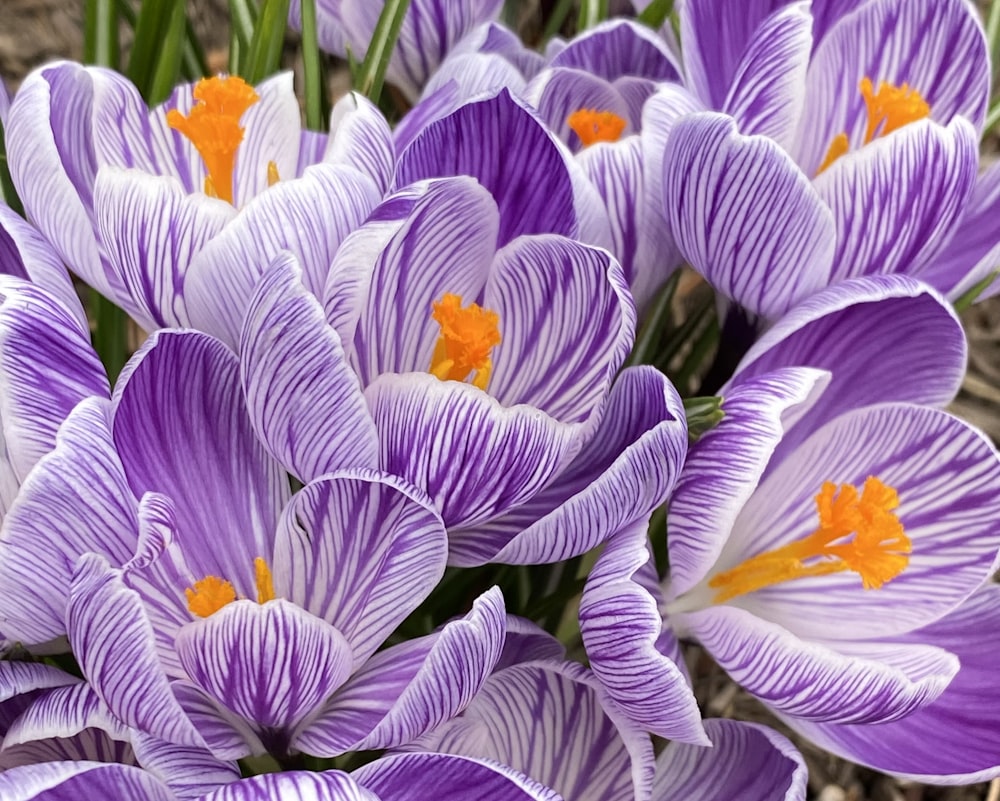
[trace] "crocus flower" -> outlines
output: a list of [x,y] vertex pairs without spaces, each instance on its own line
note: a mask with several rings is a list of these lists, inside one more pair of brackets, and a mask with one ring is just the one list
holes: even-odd
[[[983,274],[975,265],[990,248],[962,241],[992,202],[996,172],[984,174],[985,184],[973,194],[977,181],[977,144],[989,95],[989,67],[984,36],[974,9],[963,0],[931,0],[925,3],[881,0],[834,9],[831,3],[817,6],[815,21],[804,4],[783,4],[754,31],[741,6],[693,1],[686,4],[685,49],[688,86],[712,108],[725,108],[728,115],[707,112],[679,119],[669,136],[664,157],[664,201],[668,221],[680,251],[722,294],[754,313],[772,320],[818,289],[851,276],[902,272],[922,279],[953,298]],[[729,81],[744,81],[743,64],[767,63],[773,79],[760,82],[760,95],[745,108],[731,109],[723,102]],[[741,21],[726,30],[721,46],[714,43],[718,15]],[[951,259],[946,254],[953,238],[959,249]],[[722,58],[718,49],[732,47]]]
[[[24,643],[44,641],[65,626],[81,666],[98,695],[124,724],[171,742],[210,749],[222,759],[293,749],[331,755],[361,744],[373,748],[396,745],[447,718],[466,702],[495,662],[503,635],[503,603],[496,589],[477,601],[468,618],[452,622],[439,632],[372,655],[401,620],[421,602],[443,573],[448,542],[439,517],[421,494],[393,477],[358,470],[318,476],[291,498],[286,475],[254,435],[241,391],[237,358],[217,341],[197,332],[162,331],[153,336],[126,367],[111,404],[95,398],[78,405],[60,432],[61,444],[37,466],[37,491],[19,495],[20,516],[9,515],[2,564],[6,588],[5,630]],[[67,570],[80,558],[66,606]],[[330,575],[351,576],[351,581],[331,582]],[[341,422],[352,423],[346,406]]]
[[[299,105],[292,90],[290,74],[275,76],[254,89],[236,77],[217,77],[178,87],[167,102],[150,110],[132,84],[112,71],[63,62],[44,66],[27,77],[11,107],[6,134],[11,173],[27,214],[73,271],[125,310],[146,330],[173,325],[203,327],[189,310],[196,274],[207,292],[208,315],[233,314],[239,319],[258,274],[249,271],[247,253],[271,255],[285,249],[298,253],[306,264],[327,266],[341,238],[363,220],[382,194],[362,172],[349,166],[356,125],[322,139],[301,129]],[[340,102],[352,108],[365,103],[352,94]],[[350,116],[342,106],[335,114],[335,122]],[[318,289],[325,273],[307,279]]]
[[786,739],[765,727],[715,719],[704,723],[713,738],[713,748],[674,742],[654,761],[651,738],[622,713],[588,669],[564,660],[559,643],[524,621],[512,620],[503,657],[492,675],[462,715],[430,732],[408,748],[487,758],[512,767],[558,792],[563,801],[670,801],[689,798],[724,799],[737,796],[748,801],[791,801],[805,798],[806,769],[801,757]]
[[[503,5],[502,0],[413,0],[408,6],[386,72],[386,79],[400,89],[411,102],[419,96],[422,88],[451,49],[468,33],[481,24],[497,18]],[[384,3],[365,0],[320,0],[316,3],[317,33],[321,49],[345,58],[349,55],[361,62],[372,40]],[[290,15],[293,24],[299,24],[302,18],[299,0],[292,0]]]
[[980,432],[935,407],[957,392],[964,362],[964,345],[958,321],[934,292],[900,277],[847,282],[821,293],[772,329],[748,354],[723,396],[724,420],[692,446],[668,512],[670,575],[661,587],[648,580],[648,549],[641,530],[611,541],[595,568],[581,606],[581,626],[593,668],[628,714],[655,732],[670,727],[661,707],[685,703],[675,637],[696,638],[732,677],[797,728],[843,724],[858,727],[902,720],[940,701],[959,670],[959,660],[944,642],[918,636],[963,603],[994,570],[998,547],[996,482],[1000,476],[997,452]]
[[[449,529],[452,563],[467,565],[497,560],[521,563],[555,562],[594,547],[635,513],[630,503],[652,509],[668,492],[687,443],[679,401],[665,376],[646,368],[625,371],[611,387],[632,341],[633,312],[619,267],[609,254],[557,235],[510,236],[489,192],[467,177],[417,183],[387,199],[344,245],[330,272],[325,313],[298,282],[293,262],[276,262],[260,286],[239,347],[247,389],[256,422],[291,432],[299,450],[273,453],[306,481],[325,466],[341,447],[329,437],[326,399],[349,395],[368,412],[380,469],[403,477],[428,493]],[[260,382],[260,376],[281,376],[279,385]]]

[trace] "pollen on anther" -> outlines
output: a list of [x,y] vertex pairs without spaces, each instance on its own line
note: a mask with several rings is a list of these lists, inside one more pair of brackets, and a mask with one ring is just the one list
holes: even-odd
[[226,605],[236,600],[236,592],[232,583],[214,575],[210,575],[195,582],[193,586],[185,590],[189,611],[200,617],[208,617]]
[[611,111],[603,111],[595,109],[580,109],[570,114],[566,121],[568,125],[576,134],[584,147],[600,142],[614,142],[620,139],[627,125],[626,120]]
[[440,325],[440,334],[436,343],[429,370],[434,375],[441,380],[465,381],[472,373],[472,384],[485,391],[492,369],[492,349],[502,341],[499,329],[499,314],[473,303],[463,308],[461,296],[446,292],[440,301],[432,303],[432,318]]

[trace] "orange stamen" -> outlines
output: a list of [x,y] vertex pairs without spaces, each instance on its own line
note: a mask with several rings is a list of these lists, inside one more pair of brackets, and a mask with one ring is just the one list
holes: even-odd
[[186,116],[174,109],[167,114],[167,124],[178,131],[193,143],[204,161],[207,172],[204,191],[209,195],[233,203],[233,177],[236,155],[245,131],[238,121],[249,107],[258,101],[259,97],[252,87],[236,76],[205,78],[196,83],[193,94],[197,102]]
[[627,124],[625,120],[612,112],[593,109],[580,109],[570,114],[567,120],[567,124],[577,135],[584,147],[589,146],[597,142],[614,142],[619,140]]
[[[194,583],[193,587],[185,589],[189,610],[198,617],[208,617],[238,598],[232,583],[214,575],[210,575]],[[276,598],[271,571],[263,558],[258,557],[254,559],[255,582],[257,590],[257,603],[263,604]]]
[[432,317],[440,326],[440,334],[433,354],[429,371],[441,380],[464,381],[471,373],[473,385],[485,391],[492,369],[491,350],[502,341],[498,327],[499,315],[474,303],[462,309],[462,297],[447,292],[441,300],[433,303]]
[[838,159],[849,151],[849,141],[846,133],[842,132],[835,137],[832,142],[823,161],[816,174],[819,175]]
[[908,564],[912,546],[899,519],[892,511],[899,506],[897,490],[884,484],[877,477],[868,477],[860,497],[854,485],[842,484],[839,489],[831,482],[825,482],[816,500],[820,526],[816,531],[797,541],[750,558],[733,568],[713,576],[707,585],[718,590],[713,602],[718,603],[779,583],[803,577],[825,575],[848,570],[859,573],[864,589],[877,589],[903,572]]

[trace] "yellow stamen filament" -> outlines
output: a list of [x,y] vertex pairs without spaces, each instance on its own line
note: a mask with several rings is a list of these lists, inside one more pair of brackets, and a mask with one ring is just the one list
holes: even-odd
[[[886,135],[908,124],[929,117],[932,109],[916,89],[912,89],[905,82],[898,87],[885,81],[880,81],[876,92],[871,78],[864,77],[858,86],[867,107],[867,122],[864,144],[871,143],[876,137]],[[821,173],[849,150],[847,133],[840,133],[834,138],[816,175]]]
[[464,381],[472,373],[472,384],[482,390],[486,389],[492,369],[491,351],[493,347],[500,344],[499,315],[474,303],[462,309],[462,297],[446,292],[441,300],[433,303],[432,318],[440,325],[440,335],[435,346],[429,371],[441,380]]
[[[210,575],[194,583],[193,587],[185,589],[189,611],[199,617],[208,617],[238,598],[232,583],[217,576]],[[258,557],[254,559],[255,582],[257,591],[257,603],[263,604],[276,598],[271,571],[263,558]]]
[[233,177],[236,155],[245,130],[238,122],[248,108],[260,99],[251,86],[238,77],[229,76],[201,79],[195,86],[193,94],[196,103],[186,117],[175,108],[167,114],[167,125],[178,131],[192,142],[203,159],[208,174],[205,183],[205,194],[233,203]]
[[612,112],[593,109],[580,109],[570,114],[567,120],[567,124],[578,136],[582,144],[586,147],[598,142],[614,142],[619,140],[627,124],[625,120]]
[[908,564],[912,545],[894,511],[900,505],[896,490],[872,476],[865,480],[861,496],[853,485],[843,483],[839,489],[831,482],[825,482],[816,499],[820,528],[800,540],[750,558],[733,568],[715,575],[707,584],[718,591],[713,602],[718,603],[785,581],[846,571],[858,572],[864,589],[877,589],[904,571]]
[[272,575],[264,559],[260,557],[254,559],[255,576],[255,580],[257,591],[257,603],[262,604],[275,599]]
[[280,177],[276,163],[273,161],[269,161],[267,167],[267,175],[268,187],[273,186],[280,181]]
[[200,617],[207,617],[236,599],[235,587],[229,582],[214,575],[210,575],[194,583],[193,587],[185,590],[189,610],[194,614]]

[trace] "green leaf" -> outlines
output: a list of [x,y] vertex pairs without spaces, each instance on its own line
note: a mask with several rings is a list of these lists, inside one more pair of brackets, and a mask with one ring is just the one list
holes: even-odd
[[559,33],[563,26],[573,4],[573,0],[558,0],[558,1],[547,21],[543,32],[542,41],[547,42],[553,37]]
[[7,160],[3,127],[0,123],[0,192],[4,201],[14,210],[23,217],[24,215],[24,210],[12,181]]
[[257,9],[251,0],[229,0],[230,30],[228,69],[230,74],[242,74],[241,67],[249,49],[257,19]]
[[85,6],[84,37],[84,62],[114,69],[118,69],[120,55],[118,37],[118,9],[115,0],[86,0]]
[[179,37],[175,33],[178,26],[178,15],[180,15],[180,27],[183,32],[185,0],[143,0],[135,25],[135,35],[128,66],[127,74],[147,102],[152,105],[165,99],[168,94],[159,94],[171,73],[175,82],[182,55],[183,36]]
[[580,14],[578,20],[578,32],[594,27],[608,17],[608,0],[581,0]]
[[279,70],[289,14],[290,0],[265,0],[253,30],[253,34],[245,60],[241,65],[240,75],[250,84],[255,85]]
[[[185,28],[186,36],[184,44],[182,60],[182,75],[186,80],[193,81],[205,76],[210,75],[203,49],[194,32],[190,19],[187,19]],[[116,8],[120,17],[134,32],[137,22],[137,14],[127,0],[116,0]]]
[[681,275],[681,270],[675,270],[655,296],[645,316],[637,336],[635,345],[628,359],[629,365],[654,363],[660,346],[671,323],[671,308]]
[[325,130],[328,116],[326,108],[326,78],[323,72],[317,33],[316,0],[301,0],[301,22],[302,40],[301,47],[303,63],[306,127],[312,130]]
[[396,45],[410,0],[386,0],[371,41],[358,73],[355,86],[363,94],[376,103],[381,96],[385,73]]
[[89,309],[95,324],[93,336],[93,344],[105,367],[112,386],[129,356],[128,339],[128,318],[124,311],[95,290],[91,290]]
[[168,99],[174,87],[179,81],[186,37],[187,20],[184,2],[175,3],[173,11],[169,18],[167,27],[162,33],[163,48],[161,58],[156,62],[147,99],[150,105],[159,104]]
[[960,312],[970,307],[978,298],[996,279],[1000,273],[1000,269],[995,269],[979,282],[960,296],[953,304],[955,311]]
[[645,25],[658,30],[669,17],[673,9],[673,0],[653,0],[638,17],[638,21]]
[[723,398],[718,396],[688,398],[683,401],[688,428],[689,439],[693,444],[701,435],[715,427],[724,418],[725,414],[722,408]]

